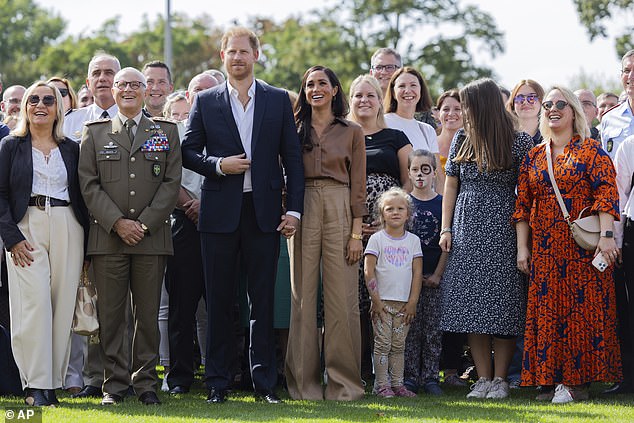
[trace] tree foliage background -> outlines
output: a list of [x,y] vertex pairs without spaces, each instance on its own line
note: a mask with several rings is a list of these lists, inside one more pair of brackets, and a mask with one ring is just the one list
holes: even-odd
[[[634,49],[634,0],[573,0],[581,22],[586,28],[592,41],[597,37],[608,37],[609,32],[613,32],[615,36],[615,46],[616,54],[619,59],[629,50]],[[614,23],[613,17],[617,17],[625,23],[623,27],[617,27]]]
[[[434,95],[482,76],[495,76],[492,69],[475,61],[472,53],[480,49],[493,58],[504,51],[503,36],[490,15],[471,5],[463,6],[460,0],[342,0],[334,7],[323,7],[279,21],[256,17],[242,23],[254,29],[261,39],[262,49],[260,64],[256,72],[257,76],[275,85],[297,90],[302,75],[307,68],[316,64],[328,65],[338,74],[345,87],[359,74],[368,72],[370,55],[379,47],[390,46],[401,52],[404,62],[421,70],[428,81]],[[96,51],[102,50],[117,56],[123,66],[141,67],[147,61],[163,58],[164,16],[145,16],[138,28],[124,34],[119,27],[119,17],[115,17],[89,33],[69,36],[65,31],[67,24],[60,15],[39,6],[35,0],[0,0],[0,71],[5,86],[18,83],[27,86],[37,79],[58,75],[69,78],[76,89],[84,83],[90,58]],[[185,87],[193,75],[209,68],[220,68],[219,48],[223,27],[217,26],[207,14],[193,18],[177,13],[172,17],[173,62],[172,71],[176,87]]]

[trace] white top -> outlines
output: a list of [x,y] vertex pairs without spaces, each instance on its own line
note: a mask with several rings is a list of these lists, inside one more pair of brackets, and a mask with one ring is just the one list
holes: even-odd
[[439,153],[439,148],[437,140],[436,132],[432,126],[423,122],[418,121],[414,119],[405,119],[395,113],[389,113],[384,115],[385,121],[388,127],[391,128],[400,130],[404,132],[412,145],[414,150],[420,149],[424,149],[434,153]]
[[364,255],[375,255],[377,259],[375,274],[378,283],[379,295],[382,300],[408,302],[412,281],[412,263],[414,258],[423,256],[419,237],[406,231],[402,238],[394,238],[388,235],[384,229],[370,236]]
[[621,217],[620,221],[614,221],[615,231],[615,240],[618,247],[622,247],[624,222],[626,218],[634,219],[634,201],[632,198],[632,176],[634,172],[634,135],[628,137],[621,142],[616,152],[614,162],[616,170],[616,179],[619,195],[619,204]]
[[[100,108],[95,102],[93,104],[84,108],[74,109],[72,112],[65,116],[63,130],[65,136],[77,142],[81,142],[81,140],[84,124],[86,122],[102,119],[102,115],[105,109]],[[118,111],[118,106],[115,104],[105,111],[108,113],[109,118],[114,118]]]
[[47,162],[45,155],[40,151],[34,147],[32,149],[33,171],[32,196],[41,195],[61,200],[70,201],[68,190],[68,178],[66,168],[62,157],[59,148],[52,149]]
[[[256,89],[255,78],[247,91],[250,98],[245,108],[242,104],[238,97],[239,93],[237,89],[232,86],[228,80],[227,83],[232,112],[247,159],[252,159],[252,153],[251,149],[254,117],[254,109]],[[243,192],[252,192],[251,173],[250,167],[244,174]]]

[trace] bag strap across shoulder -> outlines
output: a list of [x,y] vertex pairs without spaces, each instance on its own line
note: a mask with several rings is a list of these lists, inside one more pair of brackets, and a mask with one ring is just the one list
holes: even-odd
[[549,177],[559,205],[561,209],[565,221],[570,225],[570,216],[564,203],[560,192],[555,179],[554,175],[551,150],[550,146],[551,140],[545,141]]

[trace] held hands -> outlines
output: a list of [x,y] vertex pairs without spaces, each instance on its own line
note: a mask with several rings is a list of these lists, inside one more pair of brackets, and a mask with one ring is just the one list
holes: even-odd
[[281,233],[286,239],[290,239],[296,232],[299,225],[299,221],[296,217],[286,214],[281,216],[281,224],[277,227],[277,231]]
[[119,218],[113,226],[113,228],[117,234],[122,240],[126,244],[130,246],[135,246],[145,237],[145,233],[141,226],[139,222],[132,220],[123,218]]
[[251,160],[246,158],[246,153],[238,155],[223,157],[220,166],[220,170],[225,174],[241,174],[245,172],[250,168]]
[[13,260],[14,265],[23,267],[30,266],[34,259],[30,252],[34,251],[34,248],[30,245],[28,241],[22,240],[13,246],[10,250],[10,255]]

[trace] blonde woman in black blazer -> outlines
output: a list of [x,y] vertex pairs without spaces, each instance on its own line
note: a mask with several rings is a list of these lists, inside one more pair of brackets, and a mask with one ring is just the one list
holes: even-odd
[[62,132],[63,118],[62,98],[58,89],[45,82],[37,82],[28,88],[23,98],[19,121],[14,131],[0,144],[0,234],[5,244],[8,273],[11,320],[11,343],[25,393],[25,403],[34,406],[45,406],[57,404],[55,390],[63,385],[69,358],[71,327],[77,287],[84,258],[85,232],[87,225],[87,212],[79,190],[77,172],[79,145],[64,137]]

